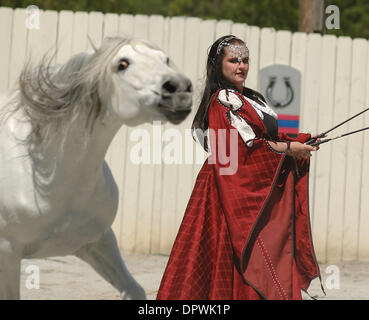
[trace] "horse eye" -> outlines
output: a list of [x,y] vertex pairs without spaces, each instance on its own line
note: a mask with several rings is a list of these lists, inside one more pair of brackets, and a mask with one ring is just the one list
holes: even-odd
[[170,61],[169,57],[167,57],[166,60],[166,64],[169,65]]
[[127,69],[128,65],[129,67],[129,62],[125,59],[121,59],[119,62],[118,67],[118,71],[122,71],[126,69]]

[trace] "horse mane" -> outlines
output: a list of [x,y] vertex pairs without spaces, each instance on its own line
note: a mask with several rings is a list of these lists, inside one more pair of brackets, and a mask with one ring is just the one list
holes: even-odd
[[93,129],[93,125],[96,119],[104,115],[106,111],[106,104],[101,99],[100,93],[109,88],[110,80],[110,64],[112,59],[123,45],[134,42],[133,39],[113,37],[104,39],[100,48],[93,52],[82,52],[71,57],[64,65],[51,66],[54,56],[49,57],[45,54],[38,65],[33,67],[29,61],[24,66],[20,75],[15,99],[13,112],[22,109],[26,118],[32,126],[32,136],[36,135],[40,139],[45,138],[51,130],[48,130],[51,124],[59,125],[71,122],[80,112],[86,112],[86,128]]

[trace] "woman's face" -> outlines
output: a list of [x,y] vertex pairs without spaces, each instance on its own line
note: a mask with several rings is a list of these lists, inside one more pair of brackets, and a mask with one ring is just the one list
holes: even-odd
[[249,69],[249,58],[247,50],[242,50],[242,54],[240,59],[238,58],[240,49],[236,49],[235,51],[230,51],[228,46],[223,48],[225,53],[222,62],[222,72],[225,79],[237,87],[238,90],[242,92],[243,84],[247,77]]

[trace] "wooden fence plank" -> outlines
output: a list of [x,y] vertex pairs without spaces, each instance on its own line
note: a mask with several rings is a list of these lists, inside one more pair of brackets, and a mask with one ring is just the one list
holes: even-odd
[[119,36],[119,18],[118,14],[117,14],[108,13],[103,16],[103,38],[108,37],[115,37]]
[[[88,18],[88,28],[87,33],[95,47],[99,47],[101,45],[103,34],[103,18],[104,16],[101,12],[97,12],[93,11],[89,13]],[[93,50],[92,46],[88,40],[88,47],[87,45],[88,50]],[[84,36],[87,37],[87,35]]]
[[215,39],[217,39],[223,36],[229,35],[231,32],[232,21],[228,20],[221,20],[216,23],[215,34]]
[[247,33],[246,43],[248,47],[250,55],[250,66],[248,76],[245,83],[246,86],[256,90],[258,90],[259,73],[260,51],[260,33],[261,31],[259,27],[249,26]]
[[137,38],[141,38],[147,40],[148,40],[148,33],[149,35],[148,27],[149,21],[148,16],[139,14],[134,17],[134,36]]
[[197,52],[198,58],[198,69],[197,80],[196,84],[197,92],[202,92],[206,77],[206,65],[208,56],[208,52],[210,49],[210,47],[215,40],[215,24],[216,24],[215,20],[204,20],[206,21],[201,21],[200,25],[199,36],[200,34],[198,53]]
[[56,56],[52,57],[55,53],[56,49],[57,29],[58,19],[58,13],[55,11],[48,11],[39,10],[40,24],[40,29],[35,28],[28,31],[27,46],[27,54],[30,58],[33,63],[38,64],[45,55],[47,56],[47,61],[51,59],[53,65],[56,59]]
[[318,99],[319,97],[317,93],[319,92],[319,78],[315,75],[319,74],[320,67],[321,65],[320,61],[321,49],[321,36],[317,34],[309,34],[307,37],[306,56],[306,60],[304,74],[305,81],[304,88],[305,92],[304,96],[303,107],[301,111],[301,132],[309,132],[313,133],[317,132],[317,118],[316,116],[318,108]]
[[[369,221],[369,216],[368,212],[369,204],[369,179],[366,177],[369,177],[369,134],[367,131],[364,135],[363,151],[362,164],[362,174],[361,197],[359,222],[359,233],[358,256],[358,261],[369,261],[369,243],[368,239]],[[367,73],[366,85],[366,102],[365,106],[368,107],[369,105],[369,76],[368,78],[369,70],[369,47],[368,50],[367,68],[366,75]],[[369,127],[369,116],[367,113],[364,118],[365,118],[365,127]]]
[[235,23],[231,24],[231,34],[235,35],[235,36],[244,41],[246,41],[247,35],[248,25],[245,23]]
[[290,61],[291,59],[290,55],[291,51],[291,43],[292,33],[289,31],[281,30],[283,31],[277,31],[276,34],[276,44],[275,59],[275,63],[277,64],[290,65]]
[[0,92],[5,92],[8,88],[9,83],[10,63],[10,52],[12,37],[13,10],[10,8],[4,8],[0,7],[0,19],[2,26],[0,30],[0,41],[2,45],[3,50],[0,50]]
[[259,70],[267,66],[274,64],[275,59],[276,35],[276,31],[272,28],[263,28],[261,29],[260,40],[260,51],[259,58],[260,56],[259,65]]
[[89,16],[87,12],[75,12],[73,25],[76,26],[73,30],[72,50],[72,54],[74,54],[86,51],[88,47],[88,37],[87,39],[88,30]]
[[[329,196],[329,205],[327,235],[327,260],[334,263],[341,261],[342,257],[343,221],[345,194],[345,175],[347,163],[347,140],[343,139],[332,143],[331,171],[330,181],[328,185],[330,193]],[[337,124],[343,121],[349,117],[350,84],[352,40],[348,37],[339,37],[337,41],[337,52],[335,76],[335,96],[333,116],[333,124]],[[345,125],[340,128],[337,128],[330,136],[342,133],[347,132],[349,126]]]
[[25,25],[26,18],[27,18],[25,9],[16,8],[14,11],[12,31],[12,36],[10,61],[9,78],[9,87],[11,88],[15,86],[18,80],[19,75],[23,67],[26,60],[27,40],[28,34],[28,30]]
[[[314,232],[315,236],[314,241],[319,242],[320,251],[319,252],[319,261],[326,262],[327,232],[329,205],[329,188],[331,160],[331,150],[332,144],[322,145],[320,150],[313,154],[316,166],[314,192],[314,203],[312,209],[314,220]],[[320,80],[320,89],[318,93],[319,101],[317,132],[322,132],[332,127],[333,122],[334,104],[334,96],[336,45],[336,37],[331,35],[327,35],[322,38],[321,66],[319,75]]]
[[[305,82],[305,78],[304,74],[305,72],[306,54],[307,40],[307,33],[298,32],[297,33],[293,33],[292,37],[291,52],[291,66],[295,68],[301,72],[300,96],[300,118],[302,115],[302,110],[304,109],[304,105]],[[301,118],[300,123],[299,130],[301,131],[302,128],[301,123]]]
[[132,37],[134,29],[134,16],[127,14],[121,14],[119,17],[119,36],[126,38],[128,37]]
[[[305,93],[304,97],[303,108],[301,111],[301,132],[309,132],[313,133],[317,132],[317,118],[319,102],[319,94],[320,80],[318,76],[320,73],[321,63],[320,65],[321,49],[321,35],[315,34],[309,34],[307,39],[306,60],[304,74],[305,81],[304,86]],[[310,189],[309,187],[310,199],[309,204],[310,208],[314,208],[314,197],[315,165],[315,157],[312,156],[310,168]],[[311,210],[311,217],[313,240],[320,236],[315,228],[315,221],[314,212]],[[317,255],[318,256],[324,255],[325,250],[325,246],[320,246],[319,242],[315,241],[315,247]]]
[[148,32],[148,40],[159,47],[161,50],[165,51],[163,47],[164,47],[164,17],[159,15],[153,15],[149,17],[149,22],[148,20],[149,25]]
[[71,56],[72,50],[72,43],[74,26],[73,25],[74,15],[72,11],[61,11],[59,14],[58,28],[57,41],[57,45],[56,64],[63,64],[69,60]]
[[[343,249],[343,260],[355,260],[358,256],[358,239],[359,227],[360,205],[360,199],[362,178],[361,167],[362,169],[363,141],[363,133],[359,133],[352,136],[347,137],[348,148],[347,149],[347,162],[349,165],[346,169],[346,186],[344,220]],[[367,52],[367,41],[363,39],[353,39],[352,64],[351,82],[350,105],[350,114],[355,114],[361,111],[365,105],[365,92],[366,88],[365,84],[367,76],[366,74]],[[350,121],[348,126],[349,130],[354,130],[358,128],[362,128],[364,124],[364,117],[358,117],[357,119]]]
[[[259,71],[268,66],[271,65],[275,64],[275,58],[276,44],[275,46],[276,38],[276,31],[272,28],[263,28],[262,30],[261,28],[260,38],[259,67]],[[258,86],[258,91],[260,91],[260,83]],[[260,77],[259,80],[260,82]]]

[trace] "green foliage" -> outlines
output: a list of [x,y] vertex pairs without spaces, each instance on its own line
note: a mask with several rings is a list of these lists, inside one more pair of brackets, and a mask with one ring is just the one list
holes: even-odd
[[[13,7],[11,8],[21,7],[25,8],[29,5],[36,5],[42,9],[55,10],[59,11],[63,10],[82,11],[99,11],[105,13],[109,12],[114,13],[142,14],[151,15],[156,14],[166,16],[192,16],[199,17],[203,19],[232,20],[234,22],[246,23],[250,25],[256,25],[260,27],[273,27],[278,30],[287,30],[298,31],[299,9],[299,0],[178,0],[77,0],[0,0],[0,6]],[[328,30],[327,33],[332,34],[369,38],[369,0],[326,0],[327,5],[332,4],[337,5],[340,11],[340,30]]]

